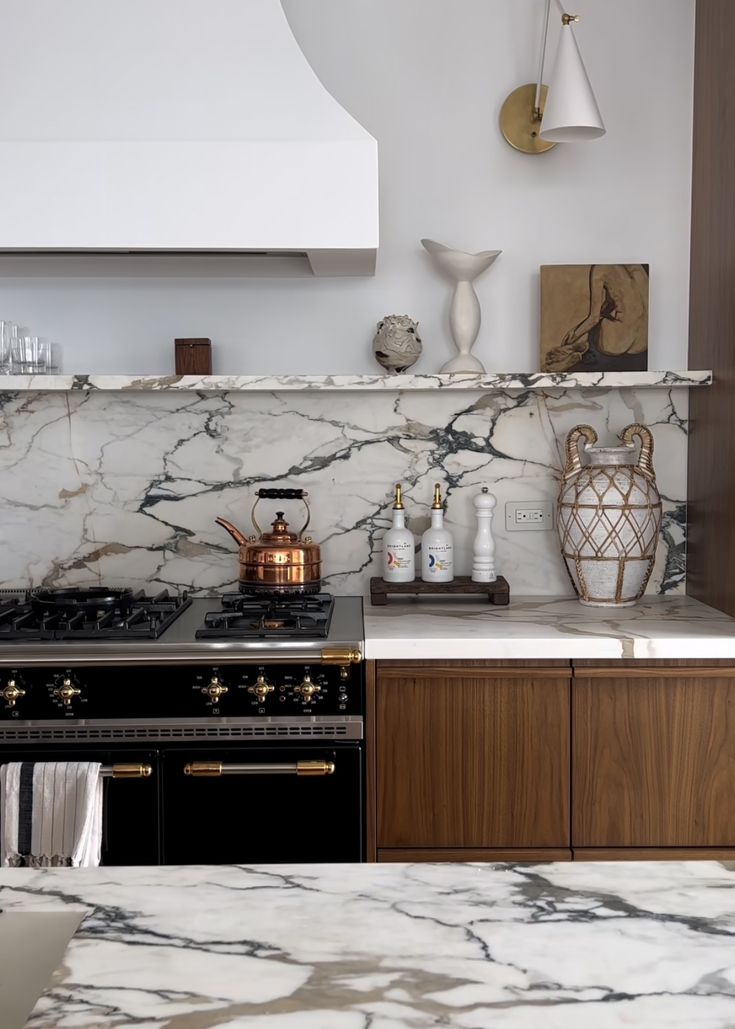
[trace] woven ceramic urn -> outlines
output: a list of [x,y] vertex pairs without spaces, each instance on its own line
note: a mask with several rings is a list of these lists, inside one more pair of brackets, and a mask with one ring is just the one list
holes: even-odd
[[[593,427],[584,425],[573,428],[566,440],[566,466],[563,473],[558,506],[558,526],[563,557],[581,603],[609,607],[632,605],[643,595],[653,568],[661,521],[661,504],[652,463],[653,441],[650,430],[645,425],[631,424],[620,433],[621,447],[595,447],[598,437]],[[636,457],[635,437],[640,441],[640,454]]]

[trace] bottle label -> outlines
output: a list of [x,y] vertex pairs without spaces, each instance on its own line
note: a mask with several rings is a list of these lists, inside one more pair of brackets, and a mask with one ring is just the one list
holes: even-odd
[[392,544],[387,551],[387,566],[389,570],[393,570],[406,569],[410,567],[414,559],[414,550],[410,543],[406,543]]
[[437,574],[451,571],[453,566],[453,559],[452,548],[448,546],[436,546],[431,548],[428,555],[428,570],[430,574]]

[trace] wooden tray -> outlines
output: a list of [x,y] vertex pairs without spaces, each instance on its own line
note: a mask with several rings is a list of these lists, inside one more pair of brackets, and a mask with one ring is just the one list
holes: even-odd
[[499,606],[508,606],[510,598],[510,590],[508,581],[500,575],[493,583],[474,583],[469,576],[458,576],[450,583],[428,583],[419,579],[405,583],[389,583],[378,577],[371,577],[370,582],[370,596],[371,604],[377,606],[385,606],[389,595],[447,595],[458,596],[465,595],[470,596],[485,595],[491,604]]

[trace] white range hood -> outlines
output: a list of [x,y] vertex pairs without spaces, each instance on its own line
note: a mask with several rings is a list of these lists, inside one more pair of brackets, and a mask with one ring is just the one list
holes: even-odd
[[378,243],[377,142],[325,91],[295,40],[278,0],[22,0],[3,3],[3,56],[0,62],[0,252],[55,253],[237,254],[260,274],[271,256],[273,268],[293,269],[300,263],[317,275],[373,274]]

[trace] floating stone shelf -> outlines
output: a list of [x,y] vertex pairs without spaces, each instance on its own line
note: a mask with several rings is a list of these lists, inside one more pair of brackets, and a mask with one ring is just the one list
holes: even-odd
[[712,385],[712,371],[677,371],[542,373],[431,374],[373,375],[213,375],[206,376],[146,375],[139,376],[94,374],[6,376],[0,377],[0,393],[28,392],[105,391],[147,392],[151,391],[236,392],[339,391],[347,392],[382,391],[390,392],[447,390],[508,391],[631,388],[674,388]]

